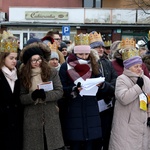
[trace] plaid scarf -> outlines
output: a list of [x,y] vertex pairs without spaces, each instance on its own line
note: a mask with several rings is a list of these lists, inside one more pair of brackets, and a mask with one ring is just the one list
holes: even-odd
[[78,58],[73,54],[71,54],[68,56],[67,65],[67,69],[68,67],[67,73],[68,71],[69,76],[74,82],[76,85],[78,82],[82,82],[83,80],[87,80],[86,79],[91,77],[92,72],[90,62],[89,60],[85,60]]

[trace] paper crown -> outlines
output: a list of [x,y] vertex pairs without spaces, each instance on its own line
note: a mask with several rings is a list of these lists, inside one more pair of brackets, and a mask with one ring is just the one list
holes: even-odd
[[123,51],[122,52],[122,59],[125,60],[129,59],[130,58],[135,56],[139,56],[139,50],[135,49],[127,49]]
[[122,55],[122,59],[125,60],[129,59],[130,58],[135,56],[139,56],[139,50],[137,50],[135,46],[136,46],[136,42],[132,37],[131,39],[127,38],[126,39],[122,39],[121,43],[120,44],[121,51]]
[[13,35],[13,34],[9,32],[3,31],[3,34],[0,34],[0,52],[6,52],[10,53],[15,52],[17,53],[18,45],[18,43],[16,39]]
[[148,35],[148,39],[150,42],[150,31],[149,29]]
[[102,37],[100,33],[98,34],[95,30],[95,32],[92,33],[92,32],[89,34],[90,44],[94,42],[100,41],[104,41],[102,39]]
[[74,38],[75,45],[89,45],[90,44],[89,41],[89,35],[87,34],[80,33],[79,35],[75,35]]
[[121,43],[120,44],[121,49],[128,48],[135,48],[136,46],[136,42],[132,37],[131,39],[127,38],[126,39],[122,39]]
[[112,43],[111,39],[110,41],[108,40],[109,41],[104,41],[105,48],[106,47],[110,47]]
[[52,42],[54,43],[52,45],[49,41],[48,44],[48,45],[52,51],[57,51],[58,50],[58,46],[56,42]]

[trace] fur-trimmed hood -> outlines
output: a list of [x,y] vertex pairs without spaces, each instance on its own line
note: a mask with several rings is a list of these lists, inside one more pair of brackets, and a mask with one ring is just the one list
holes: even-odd
[[33,48],[36,49],[36,48],[41,50],[43,54],[43,58],[47,61],[51,60],[50,59],[51,50],[50,49],[47,45],[41,42],[37,43],[33,43],[28,45],[24,47],[20,54],[20,59],[22,63],[23,61],[23,56],[25,52],[26,51],[27,51]]

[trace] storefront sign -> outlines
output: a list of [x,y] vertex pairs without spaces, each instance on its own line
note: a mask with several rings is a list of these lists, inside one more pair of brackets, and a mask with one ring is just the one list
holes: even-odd
[[68,20],[68,12],[64,12],[54,11],[25,11],[25,19],[28,20],[32,20],[36,19],[43,20]]

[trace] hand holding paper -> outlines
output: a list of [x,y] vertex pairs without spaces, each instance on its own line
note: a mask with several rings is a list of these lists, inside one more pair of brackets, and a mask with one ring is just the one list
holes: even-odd
[[86,95],[91,95],[95,96],[98,90],[98,86],[97,85],[102,83],[106,80],[105,79],[104,77],[98,77],[100,78],[95,78],[85,79],[87,80],[81,83],[82,91],[81,89],[80,94],[81,96]]
[[53,82],[51,81],[47,82],[43,82],[43,83],[37,85],[38,87],[38,89],[44,89],[44,91],[49,91],[53,90]]

